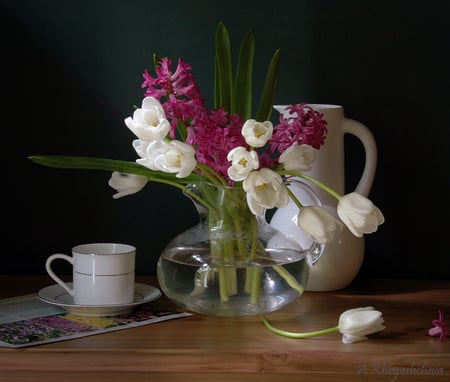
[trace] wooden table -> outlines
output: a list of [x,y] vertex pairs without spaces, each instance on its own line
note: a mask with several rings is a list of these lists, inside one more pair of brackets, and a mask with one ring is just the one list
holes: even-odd
[[[439,307],[446,313],[446,322],[450,321],[450,281],[378,280],[358,280],[345,290],[333,292],[307,292],[295,302],[281,311],[270,314],[268,318],[277,327],[292,331],[310,331],[335,326],[340,313],[347,309],[371,305],[383,312],[387,329],[382,332],[370,336],[369,340],[353,344],[343,344],[339,333],[305,340],[286,338],[269,332],[262,323],[260,317],[228,318],[215,318],[198,315],[136,328],[54,343],[19,349],[0,348],[0,382],[28,381],[58,382],[83,381],[89,382],[102,381],[198,381],[250,381],[281,381],[285,382],[296,381],[450,381],[450,337],[441,343],[438,338],[425,335],[433,319],[437,319]],[[53,282],[46,276],[0,276],[0,298],[32,293]],[[137,281],[157,285],[154,278],[138,277]],[[171,304],[164,297],[154,303]]]

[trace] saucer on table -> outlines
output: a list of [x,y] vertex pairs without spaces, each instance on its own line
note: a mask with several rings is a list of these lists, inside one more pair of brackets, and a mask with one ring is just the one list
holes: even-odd
[[[149,302],[158,298],[161,296],[161,291],[157,288],[146,284],[136,283],[135,286],[134,301],[126,304],[103,305],[81,305],[75,304],[71,295],[58,284],[49,286],[42,289],[38,292],[38,298],[47,303],[61,307],[74,314],[86,316],[90,316],[105,317],[122,315],[128,313],[134,307]],[[72,283],[66,283],[71,287]]]

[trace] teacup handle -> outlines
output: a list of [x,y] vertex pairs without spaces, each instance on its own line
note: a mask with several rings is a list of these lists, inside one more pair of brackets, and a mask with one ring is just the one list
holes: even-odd
[[377,162],[377,149],[375,140],[370,130],[363,124],[355,120],[345,118],[343,125],[343,131],[357,137],[363,144],[365,152],[365,164],[363,172],[355,191],[366,197],[369,195],[374,179]]
[[63,254],[54,254],[50,256],[49,256],[46,261],[46,268],[47,272],[50,276],[54,280],[63,288],[73,297],[74,295],[74,290],[72,289],[66,284],[52,271],[51,266],[52,261],[58,259],[62,259],[67,261],[71,264],[73,265],[73,257]]

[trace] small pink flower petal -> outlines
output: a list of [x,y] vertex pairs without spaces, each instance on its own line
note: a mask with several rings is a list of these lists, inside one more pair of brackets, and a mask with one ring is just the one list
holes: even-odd
[[439,319],[437,320],[432,320],[432,325],[433,323],[434,327],[429,329],[428,331],[428,335],[433,336],[439,336],[440,338],[440,342],[442,342],[445,340],[446,336],[450,336],[450,328],[449,330],[448,325],[449,324],[444,321],[444,316],[443,311],[439,309]]

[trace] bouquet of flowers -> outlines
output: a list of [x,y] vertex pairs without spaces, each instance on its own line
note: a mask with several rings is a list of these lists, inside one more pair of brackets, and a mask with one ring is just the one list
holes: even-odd
[[[145,90],[142,106],[135,109],[133,115],[125,119],[125,124],[137,138],[132,143],[138,157],[135,162],[98,158],[58,156],[30,156],[31,160],[43,165],[62,168],[94,169],[113,171],[108,185],[117,190],[114,199],[140,191],[149,182],[161,182],[181,189],[194,200],[208,210],[210,227],[228,223],[236,232],[249,229],[247,215],[255,217],[263,216],[268,209],[283,208],[291,197],[299,208],[298,224],[300,229],[315,242],[323,244],[332,239],[335,230],[345,225],[357,236],[376,231],[384,219],[380,210],[368,199],[356,193],[340,195],[318,180],[306,175],[326,138],[327,124],[321,115],[306,104],[292,104],[289,109],[289,117],[280,115],[278,123],[274,125],[270,120],[278,74],[280,51],[276,50],[270,63],[256,114],[252,112],[252,73],[254,50],[254,36],[249,31],[242,40],[235,74],[233,69],[229,36],[225,26],[220,22],[216,32],[216,44],[214,96],[214,109],[207,109],[189,65],[180,58],[176,65],[167,57],[154,56],[155,74],[145,70],[142,86]],[[338,210],[340,221],[320,206],[303,206],[287,186],[292,176],[314,183],[339,199]],[[211,252],[216,259],[240,257],[245,261],[255,261],[255,256],[248,258],[248,253],[258,253],[258,242],[253,233],[246,239],[240,239],[232,243],[211,241]],[[233,293],[232,276],[225,274],[222,278],[221,296],[224,301]],[[210,185],[224,187],[229,198],[228,203],[217,203],[215,191],[211,191]],[[198,193],[191,185],[195,185],[202,190]],[[232,190],[238,191],[242,197],[236,195]]]

